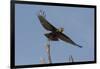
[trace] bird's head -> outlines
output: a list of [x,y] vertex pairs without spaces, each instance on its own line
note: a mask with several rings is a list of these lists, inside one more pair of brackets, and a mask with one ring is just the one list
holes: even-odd
[[58,30],[59,32],[63,32],[64,30],[64,28],[59,28]]

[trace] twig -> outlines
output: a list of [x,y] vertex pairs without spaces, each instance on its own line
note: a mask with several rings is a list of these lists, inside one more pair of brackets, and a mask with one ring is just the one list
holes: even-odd
[[74,62],[74,58],[71,56],[73,55],[69,56],[69,62]]

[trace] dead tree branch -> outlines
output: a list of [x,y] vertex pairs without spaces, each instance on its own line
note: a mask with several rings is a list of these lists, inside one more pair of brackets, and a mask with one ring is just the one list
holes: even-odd
[[46,51],[48,55],[48,63],[52,63],[50,50],[50,40],[48,38],[48,41],[46,45]]

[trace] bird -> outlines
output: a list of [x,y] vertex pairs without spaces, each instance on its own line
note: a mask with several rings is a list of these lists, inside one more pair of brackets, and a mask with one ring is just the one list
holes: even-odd
[[58,29],[54,26],[46,19],[46,15],[43,14],[45,14],[44,11],[40,10],[39,14],[37,16],[41,24],[44,28],[45,29],[48,31],[51,31],[48,33],[43,34],[50,40],[53,41],[57,41],[61,40],[67,43],[71,44],[80,48],[81,48],[83,47],[77,44],[69,37],[63,33],[64,29],[65,28],[60,28]]

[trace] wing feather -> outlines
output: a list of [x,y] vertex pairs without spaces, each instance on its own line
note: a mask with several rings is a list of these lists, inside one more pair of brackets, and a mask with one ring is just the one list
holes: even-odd
[[51,23],[47,21],[43,16],[39,15],[38,17],[40,21],[40,22],[45,29],[51,31],[56,31],[57,29],[51,24],[49,24]]
[[77,44],[73,41],[71,41],[73,40],[64,34],[60,32],[59,33],[59,39],[60,39],[66,42],[79,47],[81,47],[79,48],[83,47]]

